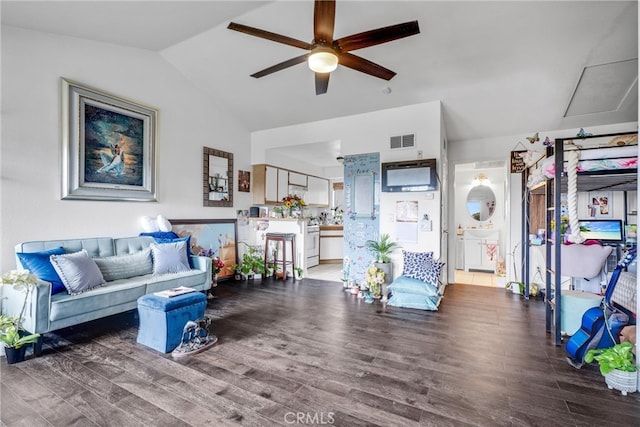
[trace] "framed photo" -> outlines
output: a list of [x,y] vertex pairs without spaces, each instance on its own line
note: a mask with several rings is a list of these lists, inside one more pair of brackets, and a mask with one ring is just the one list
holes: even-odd
[[191,236],[190,241],[192,253],[196,255],[202,250],[211,248],[224,264],[224,266],[218,274],[218,280],[233,278],[235,272],[232,267],[238,263],[237,252],[237,224],[236,219],[171,219],[172,231],[182,237]]
[[599,191],[595,192],[589,192],[588,207],[589,216],[593,218],[613,218],[612,205],[613,200],[612,197],[612,192],[608,191]]
[[62,79],[62,199],[74,199],[116,201],[157,201],[156,177],[157,109],[64,79]]
[[250,173],[249,171],[245,171],[239,170],[238,173],[238,190],[242,192],[250,192]]

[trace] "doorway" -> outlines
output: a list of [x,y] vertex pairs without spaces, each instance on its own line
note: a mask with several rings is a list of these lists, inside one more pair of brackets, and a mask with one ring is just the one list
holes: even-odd
[[508,202],[508,176],[505,161],[485,161],[455,165],[454,176],[454,225],[456,232],[453,242],[454,266],[454,283],[496,287],[503,287],[506,283],[506,259],[509,227]]

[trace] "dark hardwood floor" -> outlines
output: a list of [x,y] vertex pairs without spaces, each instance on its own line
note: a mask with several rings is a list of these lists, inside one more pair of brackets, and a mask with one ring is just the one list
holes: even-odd
[[307,279],[298,282],[222,283],[217,289],[218,298],[210,302],[206,313],[214,319],[213,330],[219,337],[218,345],[200,354],[176,360],[136,343],[137,319],[135,311],[46,335],[44,355],[12,366],[1,360],[1,421],[3,426],[132,426],[321,425],[354,426],[463,426],[567,426],[640,425],[640,393],[625,396],[607,388],[595,365],[576,370],[564,361],[564,349],[555,347],[544,329],[543,301],[525,301],[506,290],[457,284],[448,286],[439,312],[426,312],[366,303],[342,291],[342,284]]

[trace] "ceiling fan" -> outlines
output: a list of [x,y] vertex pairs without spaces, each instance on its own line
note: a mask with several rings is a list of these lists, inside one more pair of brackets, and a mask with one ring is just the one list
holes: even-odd
[[315,83],[316,95],[327,93],[330,72],[336,69],[338,64],[389,81],[396,73],[364,58],[354,55],[350,51],[373,46],[420,33],[417,21],[413,21],[367,31],[334,40],[335,6],[335,0],[316,0],[314,6],[314,40],[310,43],[305,42],[286,36],[232,22],[228,25],[229,29],[310,51],[309,53],[290,59],[257,72],[250,76],[259,78],[301,63],[307,61],[310,67],[315,73]]

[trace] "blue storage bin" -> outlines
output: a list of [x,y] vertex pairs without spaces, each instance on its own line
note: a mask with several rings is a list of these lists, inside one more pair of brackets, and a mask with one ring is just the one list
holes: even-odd
[[166,353],[173,351],[181,343],[183,330],[186,323],[191,320],[195,320],[204,316],[207,300],[205,294],[200,292],[193,292],[168,298],[150,294],[138,298],[139,329],[137,338],[137,342],[161,352]]

